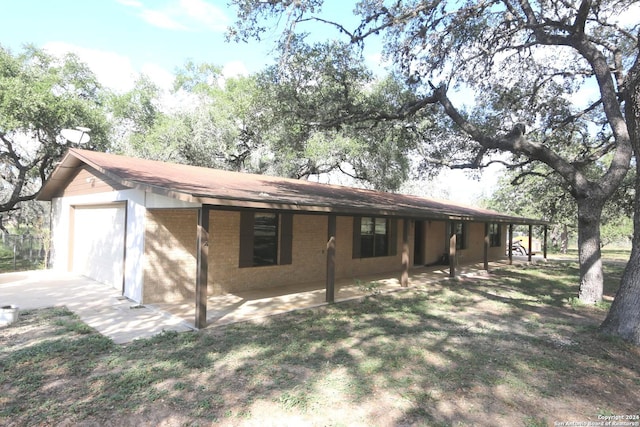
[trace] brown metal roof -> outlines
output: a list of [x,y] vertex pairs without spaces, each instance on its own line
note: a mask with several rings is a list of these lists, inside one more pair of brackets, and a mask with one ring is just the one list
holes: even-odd
[[545,221],[515,217],[488,210],[469,207],[453,203],[412,196],[270,176],[227,171],[135,158],[79,149],[70,149],[37,196],[39,200],[50,200],[58,195],[69,182],[79,167],[86,164],[126,187],[135,188],[190,202],[240,208],[256,208],[325,213],[394,216],[428,219],[463,219],[467,220],[505,222],[520,224],[547,224]]

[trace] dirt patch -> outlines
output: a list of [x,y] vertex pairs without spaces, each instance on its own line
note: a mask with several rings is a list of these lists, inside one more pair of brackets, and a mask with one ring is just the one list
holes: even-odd
[[640,410],[640,349],[599,334],[596,328],[606,314],[603,309],[573,306],[567,302],[576,286],[568,268],[549,269],[542,273],[534,268],[494,274],[488,279],[467,279],[298,312],[195,333],[168,333],[120,347],[85,327],[70,313],[60,308],[26,312],[16,324],[0,330],[0,425],[117,425],[328,426],[411,426],[415,425],[542,426],[562,422],[589,423],[607,415],[636,415]]

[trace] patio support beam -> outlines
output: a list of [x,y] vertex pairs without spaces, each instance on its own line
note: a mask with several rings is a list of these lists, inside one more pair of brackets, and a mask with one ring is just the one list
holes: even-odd
[[544,225],[543,234],[544,238],[542,239],[544,240],[543,245],[543,256],[546,261],[547,258],[547,254],[548,248],[547,246],[548,242],[547,243],[548,237],[548,226],[546,225]]
[[529,224],[528,227],[528,262],[531,263],[532,259],[532,228],[533,228],[532,224]]
[[513,265],[513,228],[514,228],[512,223],[510,223],[509,226],[509,232],[508,251],[509,265]]
[[450,220],[449,224],[450,228],[449,243],[449,269],[450,267],[449,277],[456,277],[457,251],[457,247],[456,222]]
[[490,240],[489,235],[490,225],[488,222],[484,224],[484,241],[483,262],[483,266],[484,270],[488,271],[489,270],[488,251],[489,253]]
[[211,207],[207,205],[203,205],[198,211],[197,236],[197,262],[196,285],[195,295],[196,299],[195,314],[195,321],[194,326],[198,329],[206,328],[207,322],[207,298],[208,276],[209,235],[209,218]]
[[326,302],[332,303],[335,299],[335,263],[336,241],[336,215],[332,214],[328,216],[328,231],[327,254],[326,286]]
[[401,286],[406,287],[408,286],[409,272],[410,257],[409,252],[409,236],[410,220],[404,217],[403,222],[402,245],[402,254],[401,259],[402,263]]

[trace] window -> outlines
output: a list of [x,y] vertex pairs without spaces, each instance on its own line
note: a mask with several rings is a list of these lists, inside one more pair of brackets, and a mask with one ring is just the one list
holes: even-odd
[[365,217],[355,218],[354,219],[353,258],[359,258],[380,257],[384,256],[395,255],[395,221],[383,218]]
[[273,265],[277,264],[278,245],[278,215],[274,213],[262,213],[254,215],[254,234],[253,257],[253,266]]
[[240,244],[239,267],[251,267],[292,264],[292,215],[283,213],[257,212],[246,211],[241,213],[240,224]]
[[491,223],[490,225],[489,223],[489,237],[490,247],[502,247],[501,228],[500,224],[495,223]]
[[454,225],[454,230],[456,237],[456,249],[460,250],[466,248],[467,223],[457,222]]

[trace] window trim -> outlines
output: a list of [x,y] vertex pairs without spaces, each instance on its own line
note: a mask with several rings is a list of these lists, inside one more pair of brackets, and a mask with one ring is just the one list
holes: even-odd
[[[393,218],[368,216],[358,216],[353,218],[353,235],[352,258],[357,259],[379,258],[397,255],[397,219]],[[373,235],[371,251],[372,255],[363,256],[362,251],[362,219],[370,217],[373,221]],[[385,221],[385,244],[386,248],[383,254],[376,255],[376,235],[375,231],[378,221]]]
[[[277,213],[267,212],[255,212],[254,217],[252,267],[257,267],[278,265],[279,258],[278,254],[279,254],[280,217]],[[268,235],[257,234],[258,230],[259,218],[268,218],[266,226],[268,227]],[[263,253],[262,248],[258,253],[256,244],[258,241],[262,242],[263,240],[266,242],[268,251],[263,251],[269,256],[264,258],[263,258],[257,256]]]
[[[456,250],[463,250],[467,249],[468,224],[462,221],[458,221],[454,223],[456,238]],[[461,229],[458,232],[458,226]]]
[[[501,224],[497,223],[489,223],[489,247],[502,247],[502,228]],[[495,227],[495,231],[491,229]]]
[[[248,210],[240,212],[239,249],[239,259],[238,264],[239,268],[260,267],[266,267],[292,264],[293,218],[293,214],[284,212],[272,211],[260,211]],[[274,214],[276,217],[276,256],[275,263],[263,264],[255,264],[255,226],[256,216],[261,214]]]

